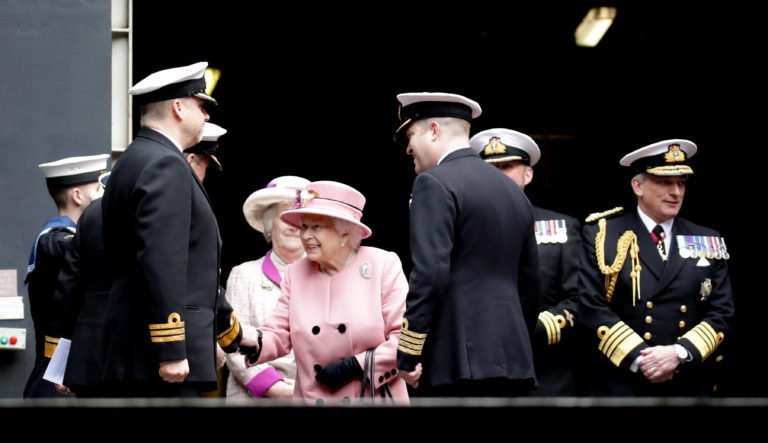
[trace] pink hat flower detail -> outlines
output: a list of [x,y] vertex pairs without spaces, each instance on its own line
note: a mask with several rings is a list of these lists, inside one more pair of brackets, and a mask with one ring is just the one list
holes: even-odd
[[317,181],[307,185],[301,193],[299,208],[283,212],[280,217],[285,222],[299,228],[301,224],[301,216],[305,214],[320,215],[345,220],[361,228],[362,232],[362,238],[368,238],[372,233],[371,229],[361,222],[364,207],[366,200],[362,193],[343,183],[332,181]]

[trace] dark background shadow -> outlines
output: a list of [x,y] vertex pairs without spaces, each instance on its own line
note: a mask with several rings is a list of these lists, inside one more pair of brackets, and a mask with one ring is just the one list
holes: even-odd
[[[768,396],[768,386],[753,356],[761,352],[766,287],[758,282],[760,251],[747,252],[761,243],[762,221],[753,215],[761,201],[762,134],[756,113],[747,110],[762,108],[762,78],[755,65],[760,43],[749,25],[731,20],[751,18],[756,12],[735,7],[725,10],[694,3],[612,1],[619,9],[616,21],[598,47],[589,49],[575,47],[572,33],[592,2],[530,2],[504,5],[507,14],[474,6],[453,15],[410,7],[405,10],[338,11],[319,9],[297,11],[285,6],[283,14],[266,16],[256,2],[220,2],[217,10],[191,10],[188,1],[136,2],[134,13],[134,82],[159,69],[205,60],[224,72],[214,93],[221,105],[211,111],[213,121],[230,130],[221,140],[220,158],[225,172],[212,175],[207,183],[220,223],[224,245],[224,275],[235,264],[261,256],[267,248],[261,235],[248,227],[240,209],[246,197],[278,175],[300,175],[312,180],[328,179],[348,183],[368,197],[364,220],[375,232],[366,244],[396,251],[410,271],[408,244],[408,201],[414,173],[411,159],[390,141],[396,124],[397,92],[442,91],[464,94],[480,102],[485,112],[473,125],[473,133],[501,125],[534,135],[544,154],[527,194],[536,205],[583,217],[619,205],[634,209],[627,170],[617,164],[624,154],[652,142],[670,138],[689,138],[701,149],[694,159],[696,174],[690,181],[682,216],[722,231],[732,256],[730,263],[738,317],[736,332],[728,337],[730,372],[721,390],[725,395]],[[756,200],[755,208],[737,202]],[[379,28],[370,23],[389,23]]]

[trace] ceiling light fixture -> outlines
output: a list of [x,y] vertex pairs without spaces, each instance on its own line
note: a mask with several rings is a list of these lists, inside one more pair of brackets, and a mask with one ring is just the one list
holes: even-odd
[[221,75],[221,71],[220,69],[208,67],[205,71],[204,75],[206,82],[206,94],[211,96]]
[[597,7],[589,10],[584,18],[575,31],[575,38],[577,46],[588,47],[593,47],[597,45],[612,24],[617,12],[616,7]]

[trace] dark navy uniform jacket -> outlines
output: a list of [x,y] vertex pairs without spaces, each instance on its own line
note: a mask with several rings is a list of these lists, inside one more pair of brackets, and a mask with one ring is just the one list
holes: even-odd
[[53,295],[65,258],[65,254],[70,247],[75,230],[75,224],[67,217],[58,216],[48,221],[36,240],[30,259],[29,272],[25,280],[28,286],[28,292],[35,333],[35,362],[23,393],[25,398],[56,397],[64,396],[56,392],[54,384],[42,378],[59,341],[60,336],[54,333],[55,325],[59,318],[61,306]]
[[424,363],[420,386],[429,387],[454,384],[461,380],[508,379],[533,386],[535,379],[531,340],[540,307],[540,293],[538,277],[538,259],[532,205],[516,184],[469,149],[461,149],[449,154],[442,162],[417,176],[413,184],[410,223],[411,252],[414,266],[410,277],[406,311],[398,351],[398,369],[411,370],[420,362]]
[[101,199],[96,199],[85,210],[78,221],[78,228],[60,275],[56,295],[57,299],[62,300],[64,305],[63,314],[56,330],[58,336],[70,339],[71,343],[64,380],[64,384],[71,389],[79,396],[93,396],[99,380],[99,372],[102,360],[101,348],[104,312],[111,285],[106,253],[104,249]]
[[[720,342],[728,337],[734,313],[733,299],[726,260],[711,258],[703,260],[682,258],[677,243],[677,235],[720,237],[716,231],[695,224],[681,217],[675,218],[668,261],[663,262],[644,224],[635,210],[614,218],[605,219],[604,263],[610,266],[617,255],[618,238],[627,231],[635,233],[639,247],[640,283],[640,299],[632,302],[633,285],[630,275],[632,259],[628,257],[622,267],[610,302],[606,296],[605,277],[597,266],[596,237],[600,229],[600,222],[586,225],[583,230],[584,252],[580,276],[580,293],[579,321],[585,327],[590,347],[584,351],[591,357],[589,394],[601,396],[696,396],[712,394],[711,370],[715,360],[713,355]],[[628,369],[643,348],[656,345],[670,345],[676,343],[683,345],[693,355],[693,361],[681,364],[671,381],[655,384],[648,382],[640,371],[633,373]]]
[[576,341],[574,328],[578,311],[578,276],[582,245],[580,224],[574,217],[534,206],[535,221],[559,221],[565,225],[566,237],[563,242],[546,243],[540,242],[538,246],[539,260],[539,272],[542,296],[542,307],[533,342],[536,374],[539,386],[531,395],[538,396],[572,396],[577,395],[574,370],[576,359],[574,352]]
[[[104,365],[102,377],[105,382],[136,381],[160,381],[158,370],[160,361],[188,359],[190,372],[186,382],[201,390],[216,389],[215,345],[218,338],[225,350],[232,351],[241,336],[240,326],[220,292],[220,237],[217,223],[205,190],[177,147],[162,134],[143,127],[113,169],[102,203],[105,245],[113,281],[104,317]],[[227,324],[217,324],[216,314],[218,307],[223,305],[229,315]]]

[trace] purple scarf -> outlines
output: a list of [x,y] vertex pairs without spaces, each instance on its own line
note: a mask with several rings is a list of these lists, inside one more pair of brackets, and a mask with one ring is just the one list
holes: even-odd
[[272,260],[271,256],[273,251],[271,249],[265,256],[262,266],[262,271],[266,277],[273,282],[279,287],[283,279],[280,274]]

